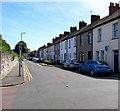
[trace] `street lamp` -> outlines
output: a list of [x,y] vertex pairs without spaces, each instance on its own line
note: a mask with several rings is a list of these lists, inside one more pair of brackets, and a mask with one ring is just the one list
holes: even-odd
[[23,71],[21,71],[22,65],[21,54],[22,56],[22,35],[25,34],[26,34],[26,32],[22,32],[21,35],[21,43],[19,45],[19,76],[21,76],[21,72]]

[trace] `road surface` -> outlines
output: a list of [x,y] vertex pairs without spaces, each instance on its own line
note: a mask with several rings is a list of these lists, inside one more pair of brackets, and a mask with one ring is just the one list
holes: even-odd
[[28,81],[21,85],[6,88],[2,88],[3,90],[2,97],[3,103],[2,107],[5,109],[118,109],[118,80],[110,79],[98,79],[76,73],[71,71],[65,70],[52,66],[42,66],[36,63],[31,62],[26,60],[25,62],[27,65],[32,75],[32,77],[31,81]]

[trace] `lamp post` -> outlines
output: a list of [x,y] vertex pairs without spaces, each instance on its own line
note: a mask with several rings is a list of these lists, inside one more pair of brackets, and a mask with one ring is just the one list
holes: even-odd
[[21,58],[22,52],[22,35],[25,34],[26,34],[26,32],[22,32],[21,35],[21,43],[19,45],[19,76],[21,76],[21,75],[22,69],[21,71],[22,67],[22,62]]

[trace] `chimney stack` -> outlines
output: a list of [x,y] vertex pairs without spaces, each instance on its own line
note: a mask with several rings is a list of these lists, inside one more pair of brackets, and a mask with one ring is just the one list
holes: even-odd
[[51,44],[52,43],[47,43],[47,46],[50,46]]
[[109,15],[111,15],[116,12],[116,11],[120,9],[120,8],[119,4],[115,3],[115,4],[111,2],[110,1],[109,11]]
[[63,37],[65,35],[63,34],[59,34],[59,38]]
[[91,23],[92,23],[99,20],[100,18],[100,16],[98,15],[91,15]]
[[75,31],[77,31],[77,27],[70,27],[70,31],[71,33]]
[[88,24],[83,21],[80,21],[79,24],[79,30],[86,26]]
[[68,36],[66,35],[70,34],[70,32],[64,31],[64,36]]

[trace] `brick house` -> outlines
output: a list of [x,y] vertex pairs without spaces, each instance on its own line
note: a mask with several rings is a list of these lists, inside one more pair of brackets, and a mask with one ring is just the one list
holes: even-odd
[[87,60],[89,60],[93,58],[93,30],[94,26],[98,21],[100,18],[100,16],[98,15],[91,15],[91,24],[87,25],[88,24],[83,21],[80,21],[79,24],[79,31],[76,33],[77,37],[77,60],[79,60],[81,62]]

